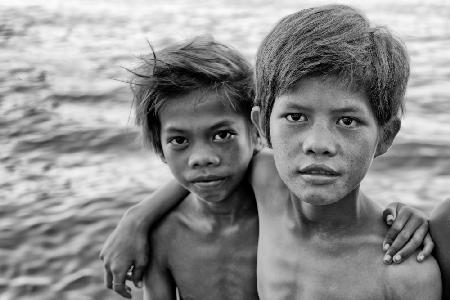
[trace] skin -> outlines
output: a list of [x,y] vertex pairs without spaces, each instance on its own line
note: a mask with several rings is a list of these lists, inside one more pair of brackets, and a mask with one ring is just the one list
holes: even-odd
[[256,288],[256,261],[258,230],[258,220],[255,200],[251,188],[242,180],[252,157],[255,138],[255,132],[248,119],[235,112],[215,94],[206,91],[196,91],[186,95],[168,100],[159,112],[161,127],[161,137],[164,159],[179,183],[190,192],[183,202],[163,218],[151,236],[151,244],[155,246],[151,254],[149,267],[144,280],[144,299],[175,299],[175,287],[178,287],[181,299],[258,299]]
[[[275,165],[281,179],[274,178],[269,186],[266,178],[259,182],[257,177],[252,179],[257,201],[261,228],[258,247],[258,291],[260,299],[440,299],[441,293],[440,273],[436,262],[432,257],[421,264],[413,259],[407,259],[401,266],[391,267],[379,263],[378,257],[383,254],[380,248],[386,229],[379,217],[381,209],[359,191],[359,185],[366,173],[374,157],[382,154],[389,148],[394,136],[384,140],[379,139],[384,128],[379,127],[365,95],[347,90],[336,81],[312,78],[303,80],[289,93],[278,97],[275,101],[270,119],[270,127]],[[252,172],[259,174],[271,169],[270,162],[261,157]],[[251,112],[254,123],[261,129],[258,107]]]
[[434,208],[430,220],[430,229],[431,233],[436,245],[434,254],[438,261],[442,276],[443,292],[442,299],[450,299],[450,254],[448,249],[450,249],[450,213],[450,198],[444,201]]

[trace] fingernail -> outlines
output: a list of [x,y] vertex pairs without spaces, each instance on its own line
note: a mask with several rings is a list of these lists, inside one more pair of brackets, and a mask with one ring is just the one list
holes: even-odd
[[393,215],[388,215],[386,219],[388,225],[391,225],[395,219]]
[[401,260],[401,256],[397,254],[397,255],[394,256],[393,260],[395,263],[399,263]]
[[425,255],[421,254],[419,256],[418,254],[417,260],[420,262],[424,260],[424,256]]
[[142,288],[143,284],[142,285],[142,281],[138,281],[140,282],[137,282],[137,286],[138,288]]
[[386,251],[389,249],[390,245],[387,243],[386,242],[383,246],[383,250]]
[[385,255],[383,260],[384,260],[385,263],[390,263],[392,258],[390,255]]

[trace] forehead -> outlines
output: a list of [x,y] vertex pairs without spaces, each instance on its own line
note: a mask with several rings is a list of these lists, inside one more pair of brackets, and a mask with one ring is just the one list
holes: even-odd
[[169,99],[163,104],[158,113],[158,116],[163,130],[169,128],[175,127],[178,129],[185,129],[199,127],[206,127],[215,125],[219,123],[233,123],[246,121],[248,118],[232,108],[227,99],[224,99],[216,93],[208,91],[198,90],[190,93]]
[[373,116],[369,101],[365,93],[350,87],[346,83],[335,78],[312,77],[314,78],[310,78],[304,79],[297,83],[295,87],[288,92],[276,98],[275,102],[275,106],[289,107],[294,106],[308,107],[312,109],[329,110],[339,110],[348,109],[360,111],[369,114]]

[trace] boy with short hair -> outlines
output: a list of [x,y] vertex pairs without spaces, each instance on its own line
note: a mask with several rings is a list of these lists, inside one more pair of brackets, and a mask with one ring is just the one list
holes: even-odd
[[[327,186],[324,190],[315,190],[305,185],[305,192],[310,191],[312,198],[318,197],[320,201],[321,197],[328,197],[330,203],[318,203],[323,206],[323,211],[313,211],[318,219],[308,220],[306,226],[297,222],[302,215],[297,202],[293,202],[289,199],[295,199],[297,190],[293,188],[297,187],[297,181],[290,186],[287,181],[286,184],[279,178],[271,155],[265,152],[258,154],[253,160],[250,178],[253,188],[254,188],[258,204],[259,222],[262,229],[258,246],[259,248],[258,261],[258,283],[260,296],[263,299],[278,299],[286,296],[287,298],[306,296],[307,299],[321,298],[324,295],[333,298],[331,290],[326,294],[327,288],[335,287],[339,290],[343,288],[340,284],[345,281],[341,279],[349,278],[341,274],[329,274],[330,282],[323,284],[324,274],[322,272],[337,262],[334,259],[338,257],[333,252],[333,245],[335,245],[346,254],[339,258],[344,261],[337,264],[341,270],[343,264],[351,264],[353,268],[356,265],[359,268],[367,264],[365,268],[374,268],[374,269],[388,268],[379,262],[379,257],[381,256],[381,244],[383,241],[378,239],[387,230],[380,225],[381,222],[378,217],[381,216],[381,211],[375,209],[373,203],[368,207],[363,206],[367,215],[353,209],[354,200],[350,196],[344,195],[348,186],[346,181],[344,190],[341,186],[331,184],[334,177],[339,178],[345,172],[326,167],[324,164],[326,156],[321,155],[323,161],[309,165],[305,170],[295,170],[294,175],[297,171],[311,173],[306,175],[312,185]],[[283,64],[283,61],[277,63],[273,73],[263,68],[265,63],[269,64],[272,60],[261,62],[260,58],[266,50],[274,54],[278,53],[279,56],[288,55],[289,51],[294,51],[294,53],[300,55],[303,50],[299,48],[297,53],[294,47],[289,48],[289,41],[276,42],[266,48],[286,45],[286,49],[277,49],[277,51],[264,49],[264,43],[258,56],[257,75],[267,75],[270,81],[262,83],[262,80],[258,81],[259,99],[262,99],[261,95],[265,92],[263,86],[273,93],[273,101],[260,101],[260,108],[255,109],[251,115],[270,144],[274,137],[268,134],[271,128],[268,121],[273,114],[272,109],[274,104],[279,103],[278,99],[275,101],[275,97],[289,96],[292,91],[295,94],[297,88],[295,85],[295,77],[305,75],[305,89],[308,95],[312,95],[312,100],[320,100],[314,92],[321,89],[317,88],[323,84],[329,93],[326,96],[335,92],[341,96],[344,96],[346,102],[357,102],[366,96],[362,95],[365,94],[356,88],[354,91],[353,88],[359,87],[367,77],[364,77],[366,74],[357,69],[357,64],[353,65],[350,57],[353,55],[358,58],[364,58],[360,61],[366,63],[365,58],[363,56],[364,49],[357,48],[358,40],[354,40],[359,32],[353,32],[355,35],[349,34],[346,37],[348,41],[354,41],[355,45],[346,45],[347,50],[357,50],[354,54],[350,51],[346,53],[350,56],[347,61],[343,61],[343,65],[348,67],[348,71],[352,71],[355,66],[355,73],[350,72],[346,73],[339,69],[334,59],[337,59],[339,55],[333,57],[332,54],[333,48],[326,49],[327,51],[324,56],[332,57],[328,67],[331,67],[328,69],[323,65],[314,69],[316,57],[313,52],[308,54],[311,56],[307,58],[310,60],[312,68],[308,72],[302,73],[302,70],[290,70],[287,68],[284,70],[282,68],[286,67]],[[150,275],[147,278],[153,278],[145,282],[150,287],[149,292],[152,292],[152,289],[158,290],[158,282],[162,278],[173,285],[173,278],[168,275],[168,262],[167,256],[172,252],[177,254],[177,247],[168,249],[168,242],[164,239],[166,232],[178,235],[177,231],[189,236],[181,227],[160,225],[156,231],[162,232],[153,234],[152,245],[156,248],[158,255],[153,253],[151,261],[156,261],[156,267],[159,267],[160,270],[154,270],[155,263],[150,262]],[[161,122],[161,132],[157,132],[155,139],[165,134],[162,123],[167,121],[170,124],[172,122],[177,125],[176,120],[180,120],[191,114],[195,116],[195,118],[178,126],[174,126],[175,132],[182,132],[178,129],[187,125],[188,128],[194,123],[205,116],[205,120],[209,120],[207,116],[210,109],[205,109],[201,114],[196,109],[185,110],[188,108],[172,103],[171,105],[173,109],[162,108],[159,115]],[[353,184],[352,197],[358,194],[359,182],[365,174],[367,169],[367,157],[363,156],[369,153],[371,155],[370,151],[359,151],[357,148],[349,149],[357,153],[347,160],[345,158],[342,163],[345,165],[346,170],[358,170],[360,168],[357,163],[363,163],[359,176],[347,176],[352,178],[351,183]],[[201,258],[189,256],[187,260],[191,260],[192,264],[182,262],[181,267],[170,269],[175,272],[171,275],[176,278],[178,271],[180,276],[188,276],[187,274],[190,272],[189,276],[194,277],[198,275],[197,269],[201,265]],[[185,220],[193,220],[185,216],[180,219],[175,216],[180,216],[179,207],[188,209],[196,206],[185,205],[184,202],[172,213],[160,223],[185,224],[180,222]],[[282,155],[283,151],[289,149],[291,138],[282,139],[284,144],[280,143],[274,146],[276,163],[278,164],[286,163]],[[247,280],[245,276],[236,277],[242,282],[249,283],[251,287],[255,276],[245,270],[250,264],[239,266],[231,264],[236,269],[230,268],[221,275],[226,277],[226,273],[231,270],[230,274],[242,269],[246,272]],[[425,233],[423,232],[424,226],[419,227],[411,224],[418,224],[418,219],[410,219],[409,225],[404,228],[408,235],[411,235],[418,228],[417,232],[413,234],[419,236],[421,241]],[[373,134],[379,130],[375,128],[375,122],[372,122],[374,117],[370,113],[372,108],[369,109],[363,105],[362,107],[351,107],[354,110],[358,108],[363,112],[366,113],[363,124],[370,123],[372,131],[367,133]],[[343,212],[334,209],[334,207],[326,206],[335,202],[343,205],[337,208],[342,208],[344,213],[349,213],[350,221],[354,221],[354,223],[350,222],[342,228],[340,215]],[[304,113],[290,112],[281,117],[293,123],[306,121]],[[385,286],[383,284],[391,278],[377,278],[377,285],[372,286],[374,293],[379,296],[385,292]],[[176,136],[168,139],[168,144],[183,149],[187,139],[184,136]],[[338,107],[337,111],[328,111],[325,109],[333,104],[330,101],[324,103],[320,116],[323,117],[323,115],[337,115],[343,111]],[[352,117],[345,116],[334,121],[338,122],[343,129],[345,126],[352,127],[354,125]],[[184,95],[181,93],[175,97],[181,103],[187,102],[187,107],[193,106],[187,98],[198,97],[193,94]],[[167,196],[170,195],[176,195],[178,192],[173,192],[167,189],[160,195],[163,201],[158,204],[164,204],[168,199],[172,200],[175,196]],[[322,256],[320,261],[317,262],[317,268],[314,268],[314,264],[306,264],[306,267],[301,264],[302,259],[305,263],[311,263],[316,254],[327,254]],[[229,254],[233,252],[235,244],[221,244],[224,252]],[[309,153],[324,151],[326,153],[331,151],[323,149],[326,145],[313,146],[314,149],[308,149]],[[277,131],[275,137],[286,137],[289,134],[289,128]],[[171,166],[171,162],[167,161],[175,176],[181,176],[183,172],[178,172],[177,164]],[[208,257],[211,262],[221,259],[220,252],[212,251],[213,256]],[[114,273],[116,270],[108,270],[108,263],[105,264],[107,270],[107,284],[110,284],[112,278],[111,271]],[[319,238],[332,237],[335,244],[329,245],[325,243],[326,241],[318,241]],[[205,245],[197,240],[201,238],[198,236],[191,245],[196,247],[199,245],[200,249]],[[326,142],[328,137],[326,135],[318,139],[312,139],[310,142],[314,145],[315,142],[322,141]],[[333,218],[336,215],[336,218],[321,226],[320,219],[323,218],[325,221],[327,216]],[[327,230],[333,229],[334,226],[340,228],[340,235],[332,236],[333,232]],[[367,224],[368,219],[372,227],[363,232],[357,231]],[[198,152],[205,156],[204,150],[209,155],[207,151],[201,147],[196,148],[196,151],[193,151],[193,155]],[[243,256],[238,252],[237,258],[232,256],[229,261],[239,258],[249,258],[249,254]],[[292,86],[284,90],[277,84],[286,83]],[[124,288],[124,277],[120,278],[117,283],[121,288]],[[189,186],[189,180],[182,185],[190,187],[193,192],[198,185]],[[317,288],[320,284],[323,287],[324,293],[317,294]],[[386,134],[386,138],[395,137],[395,127],[388,127],[393,130],[393,135]],[[185,285],[187,290],[189,285],[198,287],[196,282],[191,281]],[[194,203],[198,202],[198,199],[191,196],[186,199]],[[229,282],[223,279],[221,287],[229,287]],[[367,276],[367,273],[362,275],[355,271],[354,278]],[[180,239],[174,244],[179,245],[189,241]],[[334,76],[337,74],[344,75],[342,82]],[[188,130],[189,135],[193,135],[196,130],[194,125],[191,130]],[[292,33],[295,41],[303,38]],[[296,63],[296,56],[292,57],[291,66]],[[361,237],[368,232],[368,238],[357,239],[356,237]],[[299,163],[294,156],[290,164]],[[341,199],[334,199],[341,196],[350,200],[340,201]],[[344,244],[339,244],[339,238],[345,238]],[[424,249],[423,255],[429,253],[430,248]],[[293,101],[292,109],[300,107]],[[375,140],[370,140],[369,146],[374,146]],[[229,299],[239,299],[237,296],[228,296]],[[322,117],[320,125],[327,125]],[[182,177],[176,177],[182,184],[184,179]],[[298,128],[293,133],[291,129],[292,138],[295,140],[295,133]],[[351,80],[347,81],[350,73],[356,76],[350,78]],[[200,186],[208,186],[210,183],[200,183]],[[146,206],[145,213],[153,211]],[[381,147],[388,145],[389,143],[379,143]],[[369,230],[376,227],[377,231],[374,233]],[[337,40],[337,36],[330,38],[330,41]],[[312,225],[319,224],[319,231]],[[356,224],[361,225],[361,227],[353,228],[352,226]],[[312,237],[314,244],[305,237]],[[380,82],[369,82],[376,84],[383,84],[381,79]],[[389,100],[381,105],[390,105]],[[157,284],[154,287],[150,287],[153,281]],[[360,141],[365,142],[363,133]],[[192,253],[183,251],[184,256]],[[285,76],[288,81],[279,80]],[[387,149],[380,148],[380,154]],[[214,160],[210,160],[208,164],[213,165]],[[215,180],[210,180],[213,186],[218,183],[214,183]],[[250,237],[254,230],[250,231],[247,237]],[[360,263],[356,263],[351,260],[355,258]],[[341,291],[344,292],[348,291],[348,286]],[[301,149],[293,149],[293,154]],[[301,240],[303,243],[299,245],[295,243]],[[317,11],[318,15],[323,14],[323,11]],[[268,123],[259,122],[259,120],[266,120]],[[344,230],[351,229],[347,235]],[[375,260],[380,266],[374,266]],[[322,130],[315,130],[318,135]],[[378,245],[375,251],[374,246],[376,243]],[[314,26],[318,31],[320,26]],[[358,130],[353,130],[353,133],[358,133]],[[354,143],[355,147],[358,147],[358,143]],[[151,276],[152,272],[158,276]],[[341,148],[346,144],[338,145]],[[417,242],[416,240],[411,241],[413,244]],[[351,111],[347,113],[356,113],[355,111]],[[367,46],[369,49],[372,46],[369,44]],[[273,76],[273,74],[278,74],[278,77]],[[314,78],[319,75],[324,77]],[[115,291],[120,291],[114,286]],[[359,57],[357,51],[361,51]],[[400,124],[394,121],[392,124]],[[296,126],[292,125],[290,128],[292,129]],[[185,166],[189,160],[185,160]],[[368,247],[370,251],[364,251]],[[359,253],[358,249],[364,249]],[[302,278],[308,279],[303,282]],[[342,55],[347,52],[338,53]],[[219,239],[213,241],[218,243]],[[356,237],[349,233],[356,234]],[[361,286],[362,289],[368,286]],[[319,43],[315,47],[322,45]],[[272,78],[267,74],[272,74]],[[396,111],[396,107],[391,110]],[[265,115],[268,119],[263,119]],[[300,143],[301,139],[296,139]],[[349,252],[351,248],[354,252]],[[167,286],[167,284],[162,284],[162,286]],[[122,291],[122,295],[127,295]],[[362,295],[355,293],[356,296]],[[334,20],[338,22],[343,20]],[[363,120],[357,121],[363,123]],[[308,163],[308,160],[305,160],[305,163]],[[291,191],[286,188],[287,185]],[[342,194],[336,194],[337,191]],[[313,288],[311,292],[311,283]],[[208,293],[208,290],[205,290],[205,293]],[[147,231],[146,227],[143,232]],[[263,114],[259,114],[260,110]],[[307,270],[306,274],[303,270]],[[345,284],[349,284],[348,280]],[[385,87],[380,86],[380,89]],[[404,95],[399,95],[400,98]],[[168,151],[173,149],[168,148]],[[154,207],[157,210],[157,205]],[[307,87],[314,87],[313,89]],[[308,110],[315,110],[308,108]],[[235,159],[239,162],[237,157]],[[167,159],[166,155],[163,156]],[[367,147],[370,150],[371,147]]]
[[256,131],[249,118],[254,94],[252,68],[238,52],[218,43],[204,36],[182,44],[170,46],[155,53],[153,59],[145,59],[145,63],[135,72],[136,123],[141,126],[144,139],[167,164],[179,184],[189,191],[189,195],[157,224],[150,237],[153,246],[144,284],[144,299],[176,299],[176,287],[181,299],[258,299],[256,288],[256,259],[258,228],[256,204],[251,187],[243,179],[254,151],[257,140]]
[[[360,192],[359,187],[373,159],[387,151],[400,127],[400,118],[409,72],[408,58],[404,46],[385,28],[371,26],[364,16],[352,8],[342,5],[330,5],[300,11],[283,18],[265,38],[258,51],[256,63],[256,106],[252,112],[252,119],[273,150],[275,165],[282,180],[275,182],[259,177],[254,178],[253,184],[260,220],[260,231],[258,249],[258,289],[260,299],[441,299],[441,272],[432,257],[420,265],[411,258],[393,269],[381,264],[376,259],[386,228],[378,217],[382,210],[375,203]],[[262,174],[271,169],[270,163],[257,162],[253,173]]]

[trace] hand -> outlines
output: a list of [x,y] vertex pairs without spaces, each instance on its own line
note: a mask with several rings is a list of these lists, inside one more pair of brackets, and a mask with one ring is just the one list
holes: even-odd
[[100,258],[104,264],[104,279],[106,287],[113,290],[125,298],[131,298],[131,289],[124,281],[129,280],[133,281],[136,287],[142,287],[143,274],[148,261],[148,251],[147,230],[139,226],[135,221],[132,208],[124,215],[115,229],[109,236],[104,245],[100,253]]
[[383,212],[383,218],[388,225],[392,225],[388,231],[385,239],[383,242],[383,250],[387,252],[382,260],[387,264],[396,263],[400,263],[419,248],[423,243],[423,248],[419,253],[416,258],[418,262],[422,262],[426,257],[430,256],[434,246],[434,244],[429,233],[428,234],[429,228],[427,216],[422,212],[416,209],[398,202],[395,202],[388,205],[388,206]]

